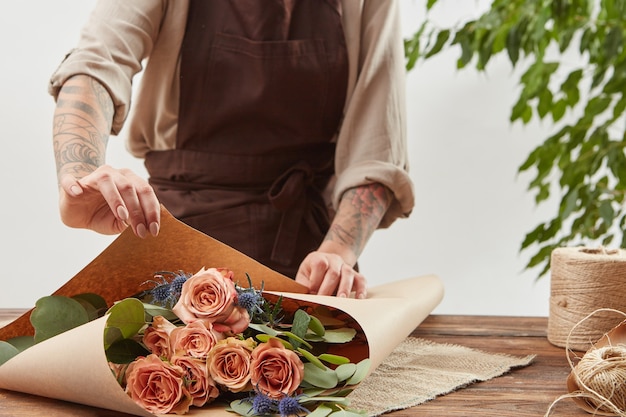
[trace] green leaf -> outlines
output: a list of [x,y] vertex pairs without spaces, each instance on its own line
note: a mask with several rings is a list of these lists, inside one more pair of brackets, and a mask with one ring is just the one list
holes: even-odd
[[363,417],[368,415],[366,412],[356,411],[351,410],[347,409],[341,409],[330,414],[328,417]]
[[310,316],[310,321],[308,327],[315,335],[322,337],[325,333],[325,329],[322,323],[318,318],[314,316]]
[[280,333],[280,332],[266,325],[260,324],[250,323],[248,327],[261,333],[262,333],[266,334],[270,336],[277,337]]
[[6,362],[10,359],[15,356],[20,352],[16,347],[9,343],[5,341],[0,341],[0,365],[4,364]]
[[567,103],[564,99],[560,99],[554,103],[551,113],[553,121],[558,122],[564,115],[567,108]]
[[151,318],[158,316],[162,316],[167,320],[171,322],[179,321],[180,320],[170,309],[155,305],[146,303],[144,303],[144,310],[147,315]]
[[109,348],[112,344],[121,338],[126,339],[131,338],[137,334],[146,324],[145,317],[144,305],[140,300],[133,298],[128,298],[117,303],[109,309],[107,321],[104,333],[104,342],[105,350]]
[[512,64],[515,66],[518,61],[520,54],[521,38],[521,34],[517,27],[512,27],[509,31],[507,35],[506,41],[506,45],[507,53]]
[[238,414],[242,416],[249,417],[257,416],[253,411],[253,407],[251,401],[247,399],[239,399],[231,401],[230,405],[230,409]]
[[343,364],[337,367],[335,370],[339,379],[339,381],[345,381],[352,377],[356,372],[357,370],[357,365],[353,363],[346,363],[348,364]]
[[286,340],[282,339],[278,337],[272,336],[265,334],[257,334],[256,337],[260,342],[265,343],[267,342],[271,339],[276,339],[282,343],[284,347],[290,350],[294,350],[294,348],[292,344]]
[[351,360],[344,356],[337,355],[325,353],[318,355],[319,359],[325,362],[336,365],[346,364],[350,362],[350,361]]
[[435,43],[430,50],[425,53],[425,58],[429,58],[440,52],[443,47],[448,40],[450,36],[450,30],[445,29],[438,32]]
[[78,301],[82,300],[92,305],[97,310],[107,309],[108,307],[106,300],[101,296],[97,294],[93,293],[81,293],[83,294],[78,294],[72,297],[74,299]]
[[320,360],[320,359],[307,350],[298,347],[297,351],[301,353],[309,362],[321,369],[324,370],[327,368]]
[[611,225],[612,226],[615,215],[615,211],[612,206],[611,201],[605,200],[600,203],[599,210],[600,217],[601,217],[608,229]]
[[352,328],[341,328],[339,329],[330,329],[326,331],[323,337],[324,341],[331,343],[346,343],[352,340],[356,335],[356,330]]
[[89,317],[86,311],[79,302],[68,297],[53,295],[40,298],[36,303],[35,309],[31,313],[30,320],[35,330],[34,340],[37,343],[89,322]]
[[549,113],[552,107],[553,94],[550,90],[546,88],[539,95],[539,102],[537,106],[538,115],[542,119]]
[[35,344],[34,337],[32,336],[19,336],[7,340],[7,342],[17,348],[20,352],[25,350]]
[[131,339],[121,339],[113,343],[106,351],[107,359],[111,362],[119,364],[126,364],[130,363],[140,356],[146,356],[151,352],[139,343]]
[[619,52],[623,45],[623,34],[621,25],[617,25],[609,28],[609,32],[606,36],[604,43],[604,55],[608,61],[609,60],[615,57]]
[[331,408],[321,404],[316,409],[311,412],[307,414],[307,417],[326,417],[333,411]]
[[304,363],[304,375],[303,380],[315,387],[323,388],[328,389],[334,388],[338,385],[339,380],[335,371],[329,368],[321,369],[314,364],[310,363]]
[[307,332],[311,319],[308,313],[303,310],[299,309],[294,313],[293,324],[292,322],[291,332],[300,339],[292,341],[294,348],[298,348],[300,346],[300,342],[305,336]]
[[437,0],[428,0],[426,6],[427,10],[430,10],[437,2]]
[[371,364],[371,360],[369,358],[363,360],[356,364],[357,368],[353,376],[345,382],[348,385],[354,385],[359,383],[368,375],[370,368]]

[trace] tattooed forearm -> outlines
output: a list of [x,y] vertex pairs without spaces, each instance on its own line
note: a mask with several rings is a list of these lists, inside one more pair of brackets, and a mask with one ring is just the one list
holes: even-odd
[[65,174],[70,174],[76,178],[80,178],[92,172],[105,162],[105,152],[110,130],[113,113],[113,104],[107,92],[98,82],[87,76],[78,76],[68,80],[60,91],[54,116],[53,137],[54,154],[57,166],[57,174],[59,179]]
[[375,183],[350,189],[344,193],[338,211],[325,239],[335,241],[351,248],[356,256],[360,254],[371,235],[376,229],[389,206],[392,198],[391,192],[386,186]]

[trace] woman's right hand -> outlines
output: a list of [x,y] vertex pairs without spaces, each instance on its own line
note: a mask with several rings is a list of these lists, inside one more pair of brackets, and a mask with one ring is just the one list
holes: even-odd
[[158,234],[160,226],[160,204],[152,188],[147,181],[128,169],[115,169],[108,165],[103,165],[79,180],[66,173],[60,180],[59,199],[60,216],[64,224],[70,227],[90,229],[103,234],[118,234],[130,226],[138,237],[145,238],[149,233],[154,236]]

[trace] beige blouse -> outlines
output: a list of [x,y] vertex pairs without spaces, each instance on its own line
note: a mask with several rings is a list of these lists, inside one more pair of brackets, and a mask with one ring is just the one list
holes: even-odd
[[[50,79],[49,92],[56,98],[63,83],[73,75],[84,74],[94,77],[109,91],[115,106],[112,134],[117,134],[125,124],[129,150],[138,158],[153,150],[169,150],[176,146],[179,85],[179,52],[184,33],[188,7],[188,0],[99,0],[82,31],[78,44],[66,57]],[[405,74],[398,0],[342,0],[343,23],[349,58],[349,81],[343,121],[336,139],[335,177],[328,189],[328,204],[336,208],[344,191],[355,186],[378,182],[392,190],[395,198],[379,227],[387,227],[399,217],[408,217],[414,206],[413,184],[408,174],[408,161],[406,137]],[[133,77],[143,69],[141,82],[134,96],[132,92]]]

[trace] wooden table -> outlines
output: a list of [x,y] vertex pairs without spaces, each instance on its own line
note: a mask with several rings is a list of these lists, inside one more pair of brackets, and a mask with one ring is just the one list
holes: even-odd
[[[547,317],[464,316],[452,315],[431,315],[414,331],[412,335],[437,342],[457,344],[489,352],[525,356],[531,354],[538,355],[532,364],[485,382],[476,383],[412,408],[385,414],[389,417],[427,416],[432,417],[479,416],[483,417],[534,416],[544,416],[553,400],[566,392],[565,382],[570,370],[564,349],[553,346],[546,339]],[[0,390],[0,416],[21,417],[62,417],[108,417],[129,415],[30,395]],[[550,417],[580,417],[589,415],[575,406],[571,399],[565,399],[558,403]],[[20,310],[0,310],[0,324],[20,314]]]

